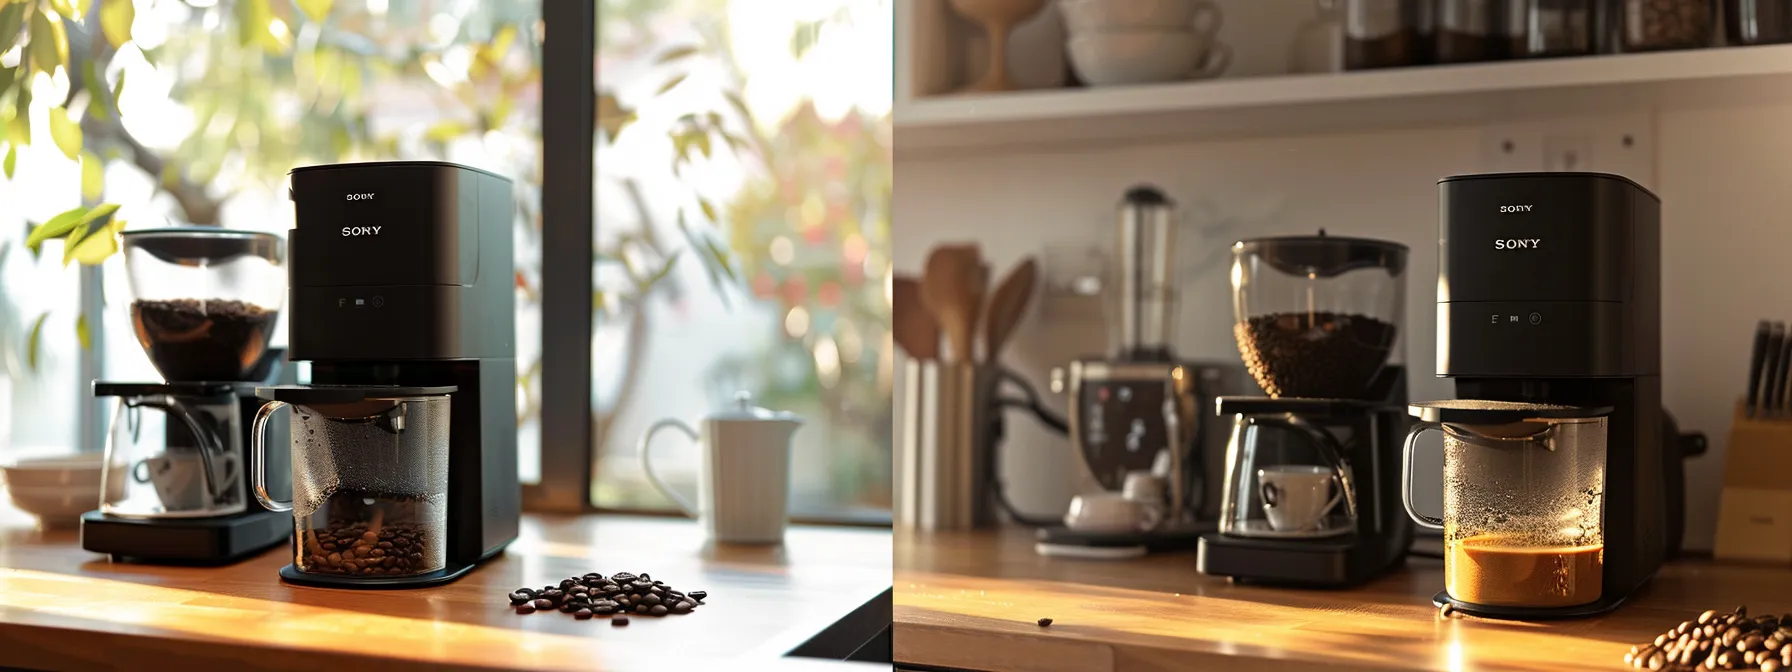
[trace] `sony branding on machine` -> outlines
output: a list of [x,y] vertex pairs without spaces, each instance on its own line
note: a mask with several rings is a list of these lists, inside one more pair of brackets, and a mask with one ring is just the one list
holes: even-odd
[[346,200],[350,201],[365,200],[371,200],[375,197],[375,193],[351,193],[346,195]]
[[[1511,213],[1530,212],[1534,207],[1534,205],[1526,204],[1522,205],[1501,205],[1499,211],[1502,213]],[[371,197],[370,193],[367,197]]]
[[1505,250],[1506,249],[1536,249],[1540,248],[1541,239],[1497,239],[1495,242],[1495,249]]
[[369,236],[378,235],[383,227],[381,226],[355,226],[351,227],[344,227],[341,229],[343,237]]

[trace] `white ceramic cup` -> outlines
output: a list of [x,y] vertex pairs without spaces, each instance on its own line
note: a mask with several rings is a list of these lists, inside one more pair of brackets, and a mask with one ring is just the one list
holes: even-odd
[[1273,529],[1280,532],[1295,532],[1316,531],[1324,528],[1328,514],[1342,501],[1342,487],[1334,489],[1333,485],[1338,479],[1335,471],[1329,467],[1308,465],[1279,465],[1258,469],[1259,492],[1263,509]]
[[[132,467],[132,478],[138,482],[152,484],[165,510],[170,512],[203,510],[212,507],[215,503],[210,493],[206,491],[199,451],[188,450],[163,454],[141,460]],[[215,492],[223,492],[235,486],[240,475],[240,463],[235,454],[225,453],[213,462],[214,476],[219,482],[212,487]]]
[[1059,7],[1070,35],[1091,34],[1099,32],[1145,29],[1189,29],[1210,37],[1216,34],[1221,26],[1223,16],[1219,7],[1209,0],[1061,0]]
[[[790,450],[788,437],[777,440],[718,440],[717,420],[705,420],[703,434],[679,420],[667,419],[653,424],[642,437],[638,450],[639,459],[652,484],[688,514],[697,519],[713,542],[748,544],[774,544],[782,542],[787,525],[787,504],[790,487]],[[653,435],[663,429],[673,429],[685,435],[702,449],[697,501],[695,505],[660,479],[652,468],[648,449]]]
[[1159,521],[1161,513],[1156,507],[1147,506],[1140,502],[1127,499],[1123,494],[1104,491],[1074,496],[1064,519],[1065,526],[1073,530],[1095,532],[1120,532],[1145,531],[1154,528]]
[[1180,81],[1217,77],[1229,64],[1232,53],[1230,47],[1205,35],[1185,30],[1164,29],[1124,31],[1075,36],[1068,41],[1070,60],[1079,77],[1091,86],[1112,86]]

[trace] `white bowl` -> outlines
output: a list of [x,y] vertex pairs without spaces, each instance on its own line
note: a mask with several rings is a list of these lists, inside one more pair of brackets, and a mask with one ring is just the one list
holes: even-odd
[[79,486],[27,487],[7,487],[6,490],[14,506],[37,517],[46,527],[63,528],[77,525],[81,514],[100,508],[100,486],[96,484],[90,487]]
[[8,486],[21,487],[78,486],[99,487],[102,479],[103,454],[98,453],[77,454],[21,459],[5,465],[0,465],[0,477]]
[[1218,30],[1219,12],[1208,0],[1061,0],[1059,5],[1067,30],[1071,35],[1086,34],[1110,30],[1141,29],[1167,29],[1194,30],[1198,13],[1207,12],[1212,18],[1203,19],[1200,32],[1211,34]]
[[1229,52],[1206,37],[1189,31],[1134,30],[1107,32],[1076,36],[1067,41],[1070,60],[1080,79],[1094,87],[1176,81],[1216,75],[1228,64]]

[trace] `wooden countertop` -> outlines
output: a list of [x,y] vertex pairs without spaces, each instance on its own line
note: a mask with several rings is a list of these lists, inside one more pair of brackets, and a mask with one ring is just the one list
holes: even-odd
[[[58,670],[164,669],[198,664],[192,669],[379,670],[429,669],[588,670],[738,669],[748,661],[752,669],[857,670],[865,665],[784,656],[787,652],[889,591],[891,535],[881,530],[792,527],[783,548],[706,548],[698,526],[682,519],[611,516],[524,517],[521,535],[503,556],[446,586],[404,591],[347,591],[288,586],[275,573],[288,560],[282,548],[224,568],[175,568],[114,563],[80,548],[76,531],[39,532],[0,495],[0,667]],[[515,615],[505,595],[518,586],[538,586],[588,572],[645,571],[682,589],[710,591],[709,603],[692,614],[662,618],[636,617],[627,627],[613,627],[606,618],[581,622],[561,613]]]
[[[1497,622],[1463,617],[1441,619],[1428,600],[1442,587],[1442,561],[1411,557],[1407,568],[1350,591],[1309,591],[1237,586],[1198,574],[1192,551],[1117,562],[1036,556],[1029,530],[1012,529],[982,533],[897,533],[893,645],[896,663],[1005,672],[1102,672],[1111,670],[1286,669],[1298,663],[1325,663],[1325,669],[1510,670],[1623,669],[1622,657],[1627,650],[1707,608],[1730,609],[1745,603],[1754,614],[1792,612],[1792,568],[1683,561],[1672,563],[1616,612],[1600,618],[1548,623]],[[1055,619],[1050,627],[1038,627],[1039,618]]]

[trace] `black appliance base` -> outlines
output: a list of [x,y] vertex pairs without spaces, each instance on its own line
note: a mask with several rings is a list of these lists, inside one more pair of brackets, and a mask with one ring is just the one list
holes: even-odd
[[206,518],[167,518],[143,519],[108,516],[96,510],[82,514],[80,528],[82,547],[88,551],[110,555],[115,561],[150,564],[220,565],[233,563],[261,553],[288,540],[293,528],[292,515],[253,508],[247,512],[229,516]]
[[1404,563],[1404,551],[1390,555],[1379,546],[1352,535],[1329,539],[1299,540],[1252,539],[1215,533],[1201,536],[1198,543],[1197,568],[1202,574],[1227,577],[1238,582],[1278,586],[1313,588],[1347,588],[1362,584]]
[[296,585],[323,588],[381,590],[421,588],[449,583],[465,575],[477,565],[473,564],[449,564],[441,570],[413,576],[378,576],[360,577],[309,573],[301,571],[289,564],[279,569],[279,575],[283,581]]
[[1440,608],[1445,604],[1449,604],[1453,610],[1472,616],[1491,619],[1532,621],[1573,619],[1596,616],[1611,612],[1623,604],[1625,596],[1606,595],[1589,604],[1550,608],[1508,607],[1476,604],[1455,599],[1445,590],[1437,593],[1432,600],[1433,605]]
[[1194,522],[1176,528],[1146,532],[1100,532],[1075,530],[1062,526],[1042,527],[1035,532],[1037,542],[1058,545],[1108,548],[1144,546],[1148,552],[1166,552],[1192,550],[1202,534],[1212,532],[1217,528],[1214,522]]

